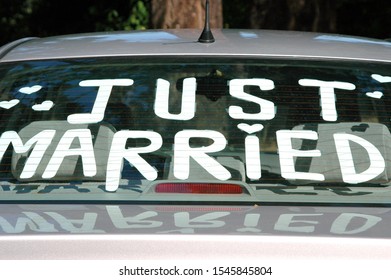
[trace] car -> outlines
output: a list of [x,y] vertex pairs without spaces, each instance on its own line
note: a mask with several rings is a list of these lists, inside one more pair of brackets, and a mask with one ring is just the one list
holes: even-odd
[[[200,260],[204,265],[223,260],[244,265],[256,262],[260,266],[274,260],[292,262],[306,260],[335,261],[337,265],[350,261],[386,261],[391,259],[391,121],[391,43],[382,40],[342,35],[287,31],[219,29],[207,30],[207,40],[198,40],[200,29],[177,29],[95,33],[21,39],[0,48],[0,131],[1,182],[0,187],[0,259],[71,260]],[[234,272],[216,266],[208,272],[226,276]],[[272,274],[270,266],[257,269],[261,275]],[[122,275],[130,272],[123,268]]]

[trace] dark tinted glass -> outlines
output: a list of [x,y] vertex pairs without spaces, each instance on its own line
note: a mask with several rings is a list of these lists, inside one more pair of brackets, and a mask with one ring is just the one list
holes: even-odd
[[390,100],[391,70],[389,65],[345,62],[290,61],[272,60],[205,58],[142,58],[58,60],[23,62],[1,65],[0,140],[1,172],[0,200],[133,201],[231,202],[246,203],[262,202],[301,203],[389,203],[390,163]]

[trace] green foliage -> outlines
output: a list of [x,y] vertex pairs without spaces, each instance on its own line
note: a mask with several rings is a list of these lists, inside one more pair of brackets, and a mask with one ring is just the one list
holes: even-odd
[[223,18],[224,22],[223,23],[225,28],[248,28],[250,23],[249,21],[252,1],[246,0],[247,1],[239,0],[230,0],[228,1],[223,1]]
[[129,25],[125,28],[126,30],[135,29],[139,30],[140,29],[145,29],[148,27],[149,21],[149,14],[147,9],[143,1],[139,0],[136,4],[134,8],[133,6],[132,12],[129,18]]
[[39,37],[72,33],[103,31],[145,29],[149,26],[149,11],[148,7],[150,0],[69,0],[65,1],[55,0],[0,0],[0,41],[0,45],[22,37],[38,36]]
[[146,29],[148,26],[149,18],[149,14],[144,2],[140,0],[138,1],[129,1],[131,6],[128,13],[121,13],[119,9],[114,8],[107,10],[106,21],[96,22],[96,30],[112,31],[119,30],[137,30]]
[[32,8],[36,0],[0,0],[0,45],[16,38],[27,36],[25,34],[29,32],[28,20],[29,16],[34,12]]
[[[150,25],[150,9],[152,0],[47,0],[0,0],[0,45],[22,37],[58,35],[70,33],[123,30],[147,29]],[[391,37],[389,26],[391,26],[391,7],[388,0],[312,0],[299,3],[305,3],[306,14],[316,14],[308,11],[311,4],[330,1],[336,5],[329,6],[336,10],[336,32],[341,33],[382,38]],[[283,29],[289,18],[286,2],[294,0],[223,0],[224,28],[251,28],[254,19],[262,19],[260,28],[278,28]],[[298,17],[300,21],[306,23],[305,19]],[[282,4],[277,7],[275,7],[277,2]]]

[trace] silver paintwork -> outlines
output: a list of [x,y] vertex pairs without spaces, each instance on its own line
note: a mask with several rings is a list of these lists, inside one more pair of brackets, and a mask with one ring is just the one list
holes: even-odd
[[[173,259],[240,259],[238,260],[269,258],[282,260],[297,259],[387,260],[391,260],[391,239],[384,238],[292,236],[277,236],[273,235],[255,236],[230,235],[222,234],[213,235],[141,234],[119,234],[75,235],[63,233],[57,235],[39,234],[0,234],[0,259],[158,259],[162,260]],[[7,62],[33,60],[63,58],[126,56],[130,58],[136,56],[218,56],[305,59],[391,62],[391,43],[385,41],[334,35],[295,32],[244,30],[213,30],[216,42],[212,44],[201,44],[196,42],[201,30],[149,30],[147,31],[84,34],[37,39],[28,39],[15,42],[0,48],[0,62]]]
[[277,260],[281,261],[288,260],[294,261],[303,260],[332,260],[357,261],[391,260],[391,239],[341,238],[315,237],[269,236],[240,236],[190,235],[182,236],[174,235],[98,235],[18,236],[3,236],[0,240],[0,246],[1,250],[0,259],[17,260],[105,260],[194,260],[238,260],[242,264],[247,261],[262,260]]
[[[243,262],[254,260],[350,260],[391,260],[391,242],[389,224],[389,211],[384,208],[305,207],[289,207],[267,206],[254,207],[222,206],[198,206],[150,205],[138,206],[124,205],[120,206],[84,205],[31,205],[1,205],[2,228],[6,223],[8,230],[18,223],[17,232],[24,228],[22,220],[30,220],[22,233],[0,233],[0,259],[47,260],[53,259],[62,260],[101,260],[105,259],[118,260],[212,260],[239,260]],[[187,212],[192,218],[212,213],[218,214],[225,213],[226,216],[213,219],[209,217],[207,221],[194,221],[194,234],[174,223],[175,215]],[[145,223],[129,222],[119,224],[126,228],[115,228],[117,222],[142,213],[148,214],[151,210],[157,215],[148,218],[145,222],[154,223],[154,227],[149,227]],[[348,226],[342,221],[341,215],[356,213],[357,218],[348,220],[354,224],[341,233],[331,233],[331,227],[342,223],[342,227]],[[240,232],[234,229],[245,227],[245,216],[259,214],[260,220],[257,226]],[[288,214],[298,215],[289,223],[289,228],[283,231],[276,228],[282,216]],[[376,223],[371,223],[371,227],[363,227],[363,217],[374,218]],[[48,219],[49,215],[53,217],[59,217],[67,221],[62,224],[60,220]],[[109,215],[106,208],[114,208],[120,210]],[[74,233],[65,228],[75,222]],[[317,227],[313,232],[304,231],[306,227]],[[214,227],[209,226],[211,221],[218,222]],[[77,223],[83,216],[83,225]],[[39,217],[34,222],[31,217]],[[361,228],[361,232],[354,232]]]
[[209,44],[204,44],[196,42],[201,30],[190,29],[186,30],[155,30],[124,32],[81,34],[29,40],[8,51],[2,59],[0,50],[0,62],[63,58],[126,56],[149,56],[166,55],[181,56],[185,55],[198,56],[238,56],[310,59],[377,61],[386,62],[391,62],[391,42],[366,38],[327,34],[262,30],[212,30],[217,42]]

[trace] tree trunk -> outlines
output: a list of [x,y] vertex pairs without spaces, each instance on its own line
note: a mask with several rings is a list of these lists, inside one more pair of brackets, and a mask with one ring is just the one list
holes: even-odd
[[287,12],[288,8],[286,2],[290,0],[251,0],[252,3],[250,9],[250,28],[261,29],[287,29]]
[[275,29],[305,31],[328,32],[336,32],[336,12],[337,0],[251,0],[252,3],[250,15],[250,28]]
[[[204,25],[205,13],[204,11],[205,7],[205,0],[152,0],[151,5],[151,27],[159,29],[186,28],[197,28],[202,29]],[[211,28],[221,28],[223,25],[222,0],[210,0],[210,24]]]
[[337,1],[335,0],[318,0],[314,3],[316,4],[315,11],[315,18],[313,22],[312,29],[312,31],[329,32],[336,32],[337,30]]

